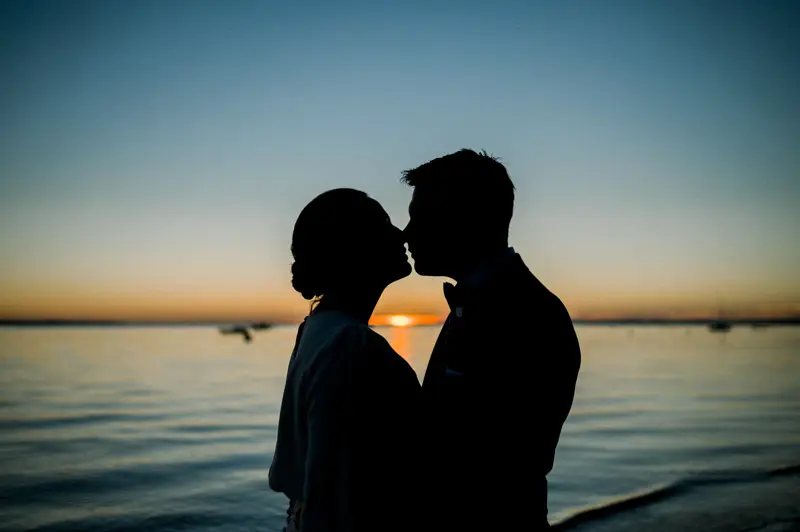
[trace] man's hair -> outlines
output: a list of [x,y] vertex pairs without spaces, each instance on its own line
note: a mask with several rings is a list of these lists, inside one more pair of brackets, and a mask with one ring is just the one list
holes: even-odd
[[507,240],[509,227],[513,212],[514,196],[515,188],[504,165],[495,157],[484,151],[476,152],[470,149],[464,149],[432,160],[416,168],[404,171],[401,180],[414,188],[433,192],[447,198],[451,204],[466,211],[464,216],[475,216],[480,218],[483,223],[502,234]]

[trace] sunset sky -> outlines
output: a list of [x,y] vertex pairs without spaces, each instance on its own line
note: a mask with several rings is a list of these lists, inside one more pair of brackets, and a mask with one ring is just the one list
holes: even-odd
[[[290,287],[290,234],[299,210],[318,193],[340,185],[363,189],[383,204],[397,226],[405,226],[411,190],[399,182],[401,171],[460,148],[484,149],[502,158],[518,190],[510,241],[539,278],[561,297],[575,317],[655,316],[800,314],[800,3],[772,1],[393,2],[148,1],[2,2],[0,13],[0,318],[243,319],[291,320],[303,316],[309,305]],[[413,276],[389,288],[379,306],[379,313],[445,313],[440,279]]]

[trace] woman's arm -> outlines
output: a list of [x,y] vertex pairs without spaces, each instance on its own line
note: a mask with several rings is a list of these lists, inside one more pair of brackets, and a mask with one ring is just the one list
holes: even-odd
[[352,352],[358,348],[358,342],[344,334],[321,356],[322,365],[309,378],[306,394],[307,451],[305,460],[304,505],[302,524],[302,532],[334,532],[350,530],[353,511],[349,487],[351,472],[349,466],[350,460],[346,429],[349,415],[349,397],[352,386]]

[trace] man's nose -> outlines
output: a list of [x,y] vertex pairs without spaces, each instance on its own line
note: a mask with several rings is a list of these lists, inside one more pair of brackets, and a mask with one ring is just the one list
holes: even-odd
[[411,233],[411,228],[412,226],[410,220],[402,230],[402,236],[404,240],[404,242],[408,243]]

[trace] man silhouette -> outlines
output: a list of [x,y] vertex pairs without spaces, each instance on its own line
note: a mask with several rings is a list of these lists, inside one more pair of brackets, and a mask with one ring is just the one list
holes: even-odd
[[426,474],[424,485],[429,487],[431,530],[547,530],[547,475],[552,468],[559,435],[572,404],[580,362],[580,349],[570,317],[562,302],[533,275],[507,241],[513,211],[514,187],[503,164],[487,154],[464,149],[404,172],[402,180],[414,188],[409,210],[410,220],[404,232],[419,275],[452,277],[458,284],[445,283],[445,295],[451,310],[434,347],[422,384],[428,418]]

